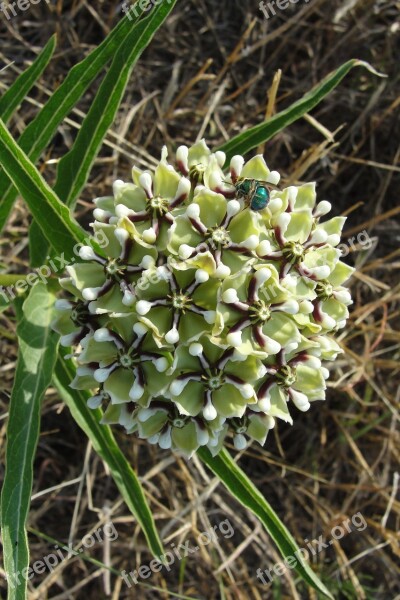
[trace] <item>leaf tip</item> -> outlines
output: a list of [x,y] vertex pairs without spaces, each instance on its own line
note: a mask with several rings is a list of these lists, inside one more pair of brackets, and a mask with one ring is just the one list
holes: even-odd
[[383,78],[387,78],[388,74],[377,71],[371,64],[367,62],[360,59],[353,59],[354,61],[354,66],[361,66],[365,68],[371,73],[379,77]]

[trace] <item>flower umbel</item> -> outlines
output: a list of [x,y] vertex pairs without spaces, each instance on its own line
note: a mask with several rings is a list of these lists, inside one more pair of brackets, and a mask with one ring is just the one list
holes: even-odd
[[[326,200],[317,204],[314,183],[278,189],[279,173],[269,170],[261,154],[246,162],[241,156],[234,156],[227,167],[224,152],[212,152],[203,140],[191,147],[179,146],[174,163],[170,165],[165,147],[155,172],[132,169],[132,182],[115,181],[112,196],[95,200],[93,229],[102,233],[108,241],[102,256],[87,245],[79,251],[82,262],[67,269],[69,275],[60,281],[68,296],[58,302],[59,315],[54,325],[66,346],[73,346],[77,370],[72,387],[91,390],[90,408],[104,408],[102,423],[118,424],[161,448],[177,450],[190,457],[201,446],[207,446],[215,456],[231,436],[236,449],[243,449],[251,439],[263,445],[277,418],[291,423],[294,410],[307,411],[313,401],[324,399],[328,372],[325,362],[335,359],[340,350],[333,335],[346,324],[351,296],[343,285],[353,270],[340,261],[339,242],[344,219],[339,217],[320,222],[332,207]],[[262,190],[262,202],[251,197]]]

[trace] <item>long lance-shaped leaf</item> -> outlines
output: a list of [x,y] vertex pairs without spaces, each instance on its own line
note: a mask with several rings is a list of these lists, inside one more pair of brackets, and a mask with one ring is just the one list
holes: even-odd
[[10,306],[11,302],[11,300],[7,294],[3,289],[0,293],[0,313],[4,311]]
[[383,75],[374,70],[372,66],[368,63],[357,59],[352,59],[345,63],[336,70],[332,72],[310,91],[289,107],[270,118],[266,121],[255,126],[236,136],[218,148],[226,153],[228,161],[236,154],[243,155],[269,140],[275,135],[306,114],[320,103],[342,80],[350,70],[357,66],[361,66],[367,69],[374,74],[382,77]]
[[134,27],[116,53],[110,68],[101,85],[79,131],[73,147],[59,162],[55,190],[67,205],[72,206],[87,180],[90,170],[105,136],[116,115],[122,100],[133,68],[138,59],[174,7],[177,0],[169,0],[168,3],[163,2],[152,10],[149,16],[142,20]]
[[29,554],[26,530],[26,524],[32,490],[33,472],[33,462],[39,435],[41,403],[44,394],[51,381],[57,350],[58,336],[51,330],[50,323],[54,317],[53,310],[54,298],[43,284],[36,284],[22,306],[21,317],[17,330],[19,342],[19,352],[14,385],[11,397],[7,430],[6,469],[1,500],[1,520],[4,555],[4,566],[9,585],[8,600],[25,600]]
[[[197,452],[200,458],[222,482],[230,492],[242,505],[251,510],[254,515],[259,518],[266,530],[274,541],[284,558],[293,557],[296,562],[294,567],[299,575],[313,588],[332,600],[332,596],[302,556],[294,539],[273,509],[252,482],[240,468],[224,448],[217,456],[213,457],[207,448],[200,448]],[[291,564],[295,564],[292,559]]]
[[101,424],[102,410],[90,410],[87,406],[88,392],[71,389],[69,385],[73,379],[76,370],[71,361],[65,358],[66,350],[60,348],[60,354],[55,368],[54,383],[59,391],[61,397],[69,408],[74,419],[90,440],[94,449],[109,467],[112,476],[126,504],[139,523],[146,537],[150,549],[156,558],[160,558],[163,553],[163,547],[158,534],[152,514],[148,505],[141,485],[137,477],[119,448],[109,426]]
[[0,119],[0,160],[4,169],[28,205],[34,217],[39,224],[46,238],[54,249],[61,255],[67,254],[67,258],[72,258],[75,244],[84,240],[86,236],[85,232],[70,215],[68,208],[62,203],[26,155],[16,143],[5,126]]
[[24,99],[35,84],[48,64],[54,52],[57,37],[53,35],[31,66],[26,69],[0,98],[0,118],[5,124],[10,119],[14,111]]
[[[83,122],[72,148],[59,162],[55,187],[55,191],[68,206],[73,207],[76,199],[88,179],[91,167],[98,153],[109,128],[114,120],[124,95],[133,68],[141,54],[174,7],[177,0],[170,0],[168,4],[164,2],[152,10],[149,16],[139,22],[128,35],[116,54],[111,65]],[[30,234],[31,264],[38,266],[45,261],[48,249],[42,234],[33,223]]]
[[[140,7],[139,1],[132,8],[130,14],[124,17],[110,33],[105,40],[82,61],[72,68],[63,82],[52,95],[34,119],[27,127],[18,140],[21,147],[31,159],[35,163],[51,140],[59,125],[82,97],[90,85],[112,58],[120,45],[124,43],[125,38],[135,25],[143,11]],[[0,181],[0,231],[2,230],[7,220],[18,192],[6,176],[1,176]]]

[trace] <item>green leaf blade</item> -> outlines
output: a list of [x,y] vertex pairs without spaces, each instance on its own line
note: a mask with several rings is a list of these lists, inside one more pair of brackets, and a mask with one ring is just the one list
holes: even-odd
[[[111,59],[120,45],[139,19],[143,11],[138,7],[134,14],[138,17],[132,15],[124,17],[111,32],[104,41],[85,58],[71,69],[63,82],[52,95],[33,121],[29,124],[21,135],[18,141],[21,148],[28,156],[35,163],[51,140],[59,125],[81,98],[91,84]],[[9,178],[4,176],[0,178],[0,232],[4,227],[18,193]]]
[[352,69],[358,66],[362,66],[374,74],[379,76],[383,76],[373,69],[370,64],[357,59],[353,59],[348,61],[332,72],[326,77],[316,86],[299,100],[286,109],[278,113],[265,122],[259,124],[236,136],[218,148],[226,153],[228,162],[234,155],[239,154],[243,155],[269,140],[275,135],[306,114],[320,103],[342,80]]
[[35,84],[52,58],[56,44],[56,35],[53,35],[31,66],[26,69],[0,98],[0,118],[6,124],[9,120],[18,106],[24,99]]
[[160,558],[163,553],[163,547],[156,528],[153,516],[147,502],[141,485],[136,475],[117,445],[110,427],[100,423],[102,413],[100,409],[94,410],[88,408],[86,403],[89,396],[87,392],[72,389],[68,387],[75,375],[75,368],[70,360],[65,359],[65,350],[60,348],[60,355],[56,365],[54,376],[54,383],[76,422],[85,433],[92,444],[94,449],[109,467],[112,476],[127,506],[138,522],[144,533],[151,551],[156,558]]
[[[54,189],[64,203],[73,208],[77,197],[87,181],[93,164],[109,128],[113,122],[123,98],[133,67],[146,47],[172,10],[177,0],[171,0],[168,4],[163,3],[152,10],[149,16],[139,22],[127,36],[116,52],[109,70],[104,78],[78,133],[77,137],[71,150],[63,156],[58,165],[56,183]],[[33,224],[30,234],[31,262],[32,266],[38,266],[44,262],[48,251],[48,247],[38,227]]]
[[75,245],[85,239],[86,233],[72,218],[67,207],[61,203],[56,195],[26,155],[16,143],[0,119],[0,157],[4,169],[28,205],[34,217],[40,226],[46,238],[55,250],[62,255],[66,252],[72,257]]
[[11,397],[7,431],[6,470],[1,499],[1,520],[4,555],[4,565],[9,585],[8,600],[25,600],[27,578],[23,576],[23,571],[29,566],[29,554],[26,530],[26,522],[30,504],[33,476],[33,462],[39,436],[41,402],[46,389],[50,385],[57,349],[58,337],[49,326],[54,316],[53,311],[54,296],[50,295],[43,284],[37,284],[32,289],[21,310],[21,319],[17,329],[19,341],[19,350],[15,381]]
[[279,549],[284,558],[294,556],[297,560],[295,569],[305,582],[318,591],[333,600],[330,593],[300,554],[294,554],[300,550],[294,539],[273,509],[247,476],[240,468],[224,448],[217,456],[213,457],[207,448],[200,448],[197,453],[199,457],[222,482],[236,500],[251,511],[261,522]]
[[126,89],[133,68],[138,59],[174,7],[177,0],[169,0],[168,4],[163,3],[152,10],[149,16],[139,22],[131,31],[119,48],[91,106],[83,122],[73,147],[59,162],[55,189],[62,199],[68,206],[72,206],[86,182],[92,165],[107,132],[114,120]]

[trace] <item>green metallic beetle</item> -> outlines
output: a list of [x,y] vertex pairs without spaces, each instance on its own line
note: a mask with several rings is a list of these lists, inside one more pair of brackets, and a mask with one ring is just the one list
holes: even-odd
[[261,211],[267,206],[270,200],[270,193],[272,189],[279,189],[275,186],[267,182],[246,178],[239,178],[235,184],[234,183],[238,196],[243,198],[249,206],[252,211]]

